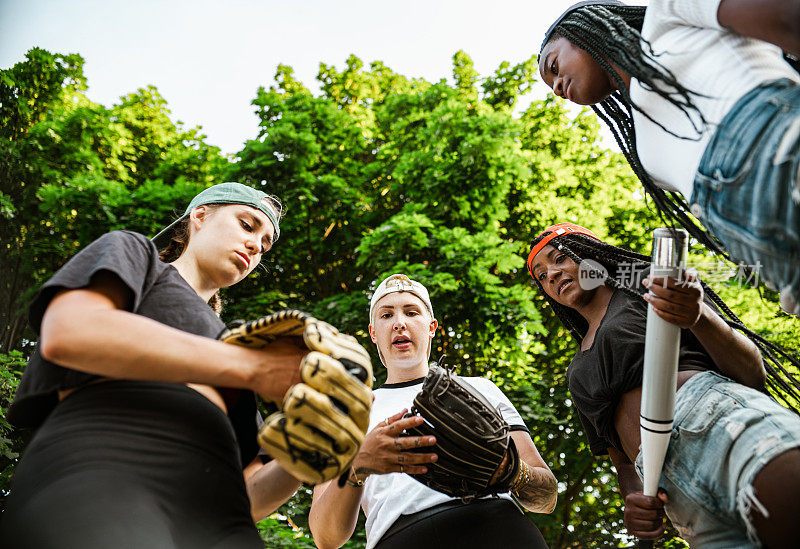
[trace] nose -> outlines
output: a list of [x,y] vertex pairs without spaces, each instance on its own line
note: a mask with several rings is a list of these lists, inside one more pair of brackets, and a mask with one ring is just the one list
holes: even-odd
[[553,93],[559,97],[564,98],[564,78],[561,76],[556,76],[553,82]]
[[257,254],[262,252],[261,244],[257,240],[255,237],[252,237],[247,239],[245,243],[246,248],[253,254]]
[[554,265],[549,265],[547,268],[547,276],[548,282],[552,284],[557,281],[557,279],[562,275],[561,269]]
[[400,331],[404,329],[405,327],[405,323],[402,317],[398,316],[395,320],[393,325],[392,327],[393,331]]

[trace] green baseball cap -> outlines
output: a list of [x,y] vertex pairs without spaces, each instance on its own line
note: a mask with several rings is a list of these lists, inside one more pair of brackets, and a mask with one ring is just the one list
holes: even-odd
[[151,239],[159,249],[169,244],[172,232],[179,223],[188,216],[193,209],[207,204],[241,204],[255,208],[267,215],[274,227],[273,243],[277,241],[280,235],[278,216],[272,206],[274,202],[266,193],[237,182],[225,182],[208,188],[202,191],[193,198],[186,209],[184,214]]

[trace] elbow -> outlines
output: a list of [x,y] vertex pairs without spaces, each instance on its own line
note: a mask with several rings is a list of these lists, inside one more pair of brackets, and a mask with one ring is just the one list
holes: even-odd
[[558,491],[558,483],[555,477],[551,472],[552,493],[547,505],[543,511],[543,513],[547,514],[551,514],[555,509],[557,505]]
[[751,375],[751,379],[749,379],[747,385],[757,389],[765,388],[767,376],[765,367],[763,357],[756,345],[751,343],[752,347],[752,354],[749,362]]
[[70,359],[73,355],[72,344],[73,338],[69,337],[64,330],[54,327],[42,332],[39,343],[39,352],[43,359],[49,362],[60,365],[67,365],[71,363]]
[[339,543],[331,539],[327,539],[324,531],[317,525],[312,525],[311,521],[309,521],[309,527],[315,544],[318,549],[339,549],[346,541],[346,540]]
[[766,381],[767,379],[766,370],[764,366],[763,359],[760,354],[757,355],[758,367],[757,376],[755,380],[755,387],[760,388],[766,387]]
[[41,323],[39,345],[39,352],[43,359],[62,366],[71,367],[83,344],[81,340],[82,333],[74,328],[82,325],[76,322],[74,316],[69,314],[61,307],[51,307],[46,310]]
[[309,514],[308,520],[309,529],[315,544],[318,549],[337,549],[344,544],[346,540],[337,543],[336,540],[330,539],[333,537],[330,528],[326,528],[325,522],[314,507],[313,504]]

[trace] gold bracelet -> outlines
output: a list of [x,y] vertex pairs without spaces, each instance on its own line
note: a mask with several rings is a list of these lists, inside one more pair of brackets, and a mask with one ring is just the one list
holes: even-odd
[[510,491],[516,495],[517,490],[527,484],[531,480],[531,476],[530,469],[524,461],[520,460],[520,466],[514,478],[511,483],[510,487]]
[[[346,484],[349,486],[356,487],[363,487],[365,483],[365,481],[364,480],[360,480],[357,475],[355,470],[351,470],[351,473],[346,480]],[[350,480],[350,476],[354,477],[356,481],[354,482]]]

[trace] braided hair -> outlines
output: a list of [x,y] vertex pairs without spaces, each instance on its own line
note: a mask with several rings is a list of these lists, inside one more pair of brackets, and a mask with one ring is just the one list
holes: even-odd
[[686,140],[669,130],[632,102],[629,91],[622,78],[612,64],[636,79],[643,88],[657,94],[683,111],[698,135],[707,122],[692,100],[692,96],[701,96],[679,84],[673,73],[659,63],[651,47],[641,34],[646,7],[609,3],[583,6],[568,13],[556,23],[542,47],[562,36],[589,54],[614,81],[617,89],[606,99],[591,107],[600,119],[608,126],[627,161],[651,198],[665,223],[674,228],[676,223],[684,228],[703,245],[726,258],[730,257],[716,238],[691,218],[688,204],[680,193],[665,190],[657,186],[644,168],[638,155],[633,117],[634,109],[670,134]]
[[[579,265],[586,259],[590,259],[602,265],[606,271],[597,270],[606,286],[623,292],[644,303],[644,289],[641,283],[649,271],[650,257],[611,245],[582,234],[573,233],[556,237],[549,243]],[[741,332],[757,346],[762,355],[767,376],[766,385],[783,403],[788,408],[800,415],[800,383],[784,365],[786,361],[800,371],[800,361],[781,347],[750,330],[706,283],[700,281],[705,294],[722,312],[721,317],[728,325]],[[533,277],[537,286],[563,324],[580,345],[588,329],[588,323],[575,309],[559,304],[549,296],[537,278]],[[531,249],[552,232],[546,230],[531,242]],[[584,262],[584,266],[591,266],[591,262]],[[630,283],[620,282],[622,277]]]

